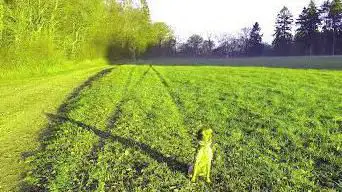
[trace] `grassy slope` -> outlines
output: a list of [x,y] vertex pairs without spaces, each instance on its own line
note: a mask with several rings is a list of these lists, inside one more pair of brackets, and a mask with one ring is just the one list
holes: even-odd
[[6,191],[15,190],[21,173],[27,168],[21,157],[23,152],[33,150],[38,146],[37,139],[39,133],[46,122],[47,122],[44,113],[49,112],[53,112],[62,102],[65,97],[75,87],[91,75],[99,71],[105,67],[104,63],[100,62],[84,66],[71,67],[66,71],[61,69],[53,71],[47,74],[39,74],[37,70],[34,77],[27,78],[28,74],[21,72],[15,73],[7,72],[0,81],[0,96],[1,100],[0,105],[0,141],[1,145],[0,152],[0,191]]
[[[39,189],[45,189],[65,191],[70,190],[148,190],[172,190],[179,189],[184,191],[227,190],[304,190],[341,189],[341,178],[342,122],[342,106],[341,89],[342,73],[338,71],[296,70],[284,69],[216,67],[179,67],[119,66],[107,75],[89,82],[70,97],[56,114],[47,115],[51,123],[42,143],[47,146],[30,158],[35,168],[27,181]],[[186,174],[187,164],[191,162],[195,152],[197,130],[203,126],[214,128],[216,135],[216,140],[220,147],[213,169],[213,182],[210,186],[203,183],[191,184]]]

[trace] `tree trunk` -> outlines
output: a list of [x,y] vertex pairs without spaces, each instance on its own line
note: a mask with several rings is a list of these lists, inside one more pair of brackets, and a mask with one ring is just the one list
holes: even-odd
[[335,53],[336,39],[335,27],[333,30],[333,36],[332,49],[332,54],[334,57]]
[[309,49],[309,56],[312,56],[312,51],[313,53],[312,48],[313,50],[312,46],[313,47],[311,43],[310,42]]
[[136,60],[136,48],[129,48],[129,49],[131,53],[132,58],[135,62]]

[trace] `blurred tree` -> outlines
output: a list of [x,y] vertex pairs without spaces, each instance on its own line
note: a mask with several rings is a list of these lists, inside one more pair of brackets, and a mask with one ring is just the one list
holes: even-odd
[[212,56],[213,53],[212,53],[215,46],[215,42],[212,39],[212,35],[210,34],[208,34],[208,36],[207,40],[204,40],[202,46],[202,55],[205,56]]
[[219,57],[226,57],[230,55],[228,55],[229,53],[229,45],[230,47],[229,43],[230,37],[228,34],[223,34],[217,37],[218,46],[217,47],[213,49],[213,52],[212,50],[214,56]]
[[[168,41],[173,38],[173,34],[172,31],[169,26],[164,23],[160,22],[153,24],[153,35],[155,40],[157,40],[157,44],[159,49],[159,55],[163,55],[165,54],[163,50],[165,47]],[[163,46],[164,44],[164,48]]]
[[260,34],[261,29],[258,22],[256,22],[253,26],[251,31],[250,32],[247,45],[247,55],[250,56],[261,56],[263,52],[262,35],[263,34]]
[[195,35],[190,36],[187,41],[186,44],[186,49],[188,49],[189,54],[192,56],[197,56],[201,55],[201,50],[204,39],[199,35],[195,34]]
[[276,26],[275,35],[274,33],[275,38],[272,44],[276,55],[285,56],[291,55],[290,54],[292,43],[292,35],[291,31],[292,27],[291,26],[293,22],[293,17],[291,13],[287,7],[283,7],[282,9],[277,16],[276,22]]
[[319,46],[318,39],[319,41],[319,26],[321,23],[320,17],[319,16],[319,12],[315,5],[313,1],[310,1],[308,8],[304,8],[302,12],[296,22],[296,23],[300,27],[296,30],[295,41],[296,46],[300,48],[298,51],[299,53],[307,55],[307,54],[312,55],[315,48]]
[[331,22],[331,27],[333,31],[332,38],[332,55],[335,55],[336,51],[336,48],[337,36],[342,30],[342,5],[341,0],[333,0],[331,3],[328,17],[330,18]]
[[323,3],[319,9],[320,17],[320,18],[322,22],[322,28],[319,41],[321,50],[320,54],[325,54],[327,55],[332,53],[332,31],[332,27],[331,20],[329,16],[331,4],[332,3],[328,0],[324,2]]
[[252,29],[248,27],[244,27],[246,28],[242,28],[238,38],[239,49],[240,51],[239,56],[247,56],[248,48],[249,39],[250,35]]
[[164,43],[166,51],[166,54],[164,55],[171,56],[175,56],[177,52],[177,41],[174,37],[172,38],[171,38],[167,41]]

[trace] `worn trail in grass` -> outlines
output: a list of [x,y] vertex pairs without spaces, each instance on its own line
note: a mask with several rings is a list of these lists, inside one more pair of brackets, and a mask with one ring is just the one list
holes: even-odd
[[[46,114],[50,121],[42,138],[42,148],[29,159],[34,168],[26,179],[28,185],[23,187],[31,187],[36,190],[56,190],[61,191],[76,190],[83,191],[88,190],[107,191],[168,190],[196,191],[215,190],[219,191],[230,190],[236,191],[251,190],[305,190],[341,189],[342,118],[342,84],[342,72],[256,68],[204,67],[117,66],[100,78],[90,82],[88,86],[81,87],[68,98],[56,114]],[[216,141],[220,147],[213,166],[212,184],[206,185],[203,181],[193,185],[187,177],[187,165],[193,161],[196,144],[196,132],[203,127],[210,127],[216,132]]]
[[39,133],[46,122],[45,112],[53,112],[61,104],[63,100],[73,88],[77,86],[89,77],[106,68],[106,63],[99,62],[87,67],[79,68],[75,68],[72,70],[66,70],[51,74],[42,76],[30,77],[31,78],[18,76],[17,78],[9,79],[0,79],[0,141],[1,145],[0,150],[0,191],[17,191],[17,187],[22,173],[27,167],[21,157],[25,155],[24,151],[33,150],[39,145],[36,140]]

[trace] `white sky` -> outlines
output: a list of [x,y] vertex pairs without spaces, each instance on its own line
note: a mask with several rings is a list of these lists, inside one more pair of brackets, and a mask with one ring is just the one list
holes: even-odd
[[[288,7],[296,19],[304,7],[308,5],[310,0],[148,0],[152,19],[154,21],[161,21],[165,22],[173,28],[176,36],[183,40],[187,39],[191,34],[199,34],[205,37],[209,33],[217,35],[227,33],[235,35],[238,34],[243,27],[251,27],[255,22],[259,22],[263,35],[263,41],[271,43],[273,39],[274,25],[277,13],[279,12],[284,5]],[[316,6],[320,6],[324,0],[315,0]]]

